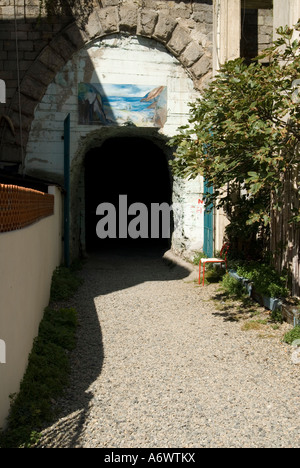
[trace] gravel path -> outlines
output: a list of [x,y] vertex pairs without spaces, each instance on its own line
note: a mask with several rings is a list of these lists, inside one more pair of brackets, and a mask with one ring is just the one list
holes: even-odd
[[271,337],[262,339],[258,333],[242,331],[240,323],[227,321],[210,300],[216,286],[204,288],[195,285],[191,271],[170,261],[166,262],[152,252],[129,254],[120,251],[112,255],[95,255],[88,260],[82,272],[85,282],[72,302],[81,316],[77,348],[72,357],[72,383],[64,399],[59,403],[64,412],[59,420],[44,430],[40,446],[48,448],[163,448],[207,448],[224,447],[233,448],[300,447],[299,430],[300,393],[299,388],[300,366],[292,363],[290,347]]

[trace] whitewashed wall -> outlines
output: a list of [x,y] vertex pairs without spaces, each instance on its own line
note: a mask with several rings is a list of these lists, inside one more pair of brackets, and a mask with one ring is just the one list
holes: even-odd
[[[173,136],[178,127],[187,123],[189,109],[188,104],[198,96],[194,89],[193,83],[179,62],[160,44],[155,41],[140,37],[115,35],[93,42],[77,53],[72,58],[58,74],[47,90],[46,94],[36,109],[26,152],[25,172],[30,175],[41,177],[63,184],[63,122],[69,112],[71,116],[71,197],[74,243],[78,242],[79,230],[76,219],[84,219],[84,203],[77,202],[82,184],[83,163],[86,152],[90,149],[101,145],[108,136],[124,136],[126,129],[120,127],[112,128],[96,126],[84,126],[78,124],[78,83],[127,84],[167,86],[168,92],[168,117],[165,126],[158,131],[152,128],[143,130],[143,136],[157,140]],[[175,217],[178,221],[173,238],[173,247],[179,250],[189,250],[200,249],[203,244],[203,212],[197,206],[202,196],[202,187],[201,180],[190,182],[173,182],[173,201],[176,208]],[[166,156],[171,151],[167,147]],[[134,130],[130,129],[131,135]]]
[[10,395],[18,392],[20,384],[27,366],[28,356],[32,348],[33,340],[37,336],[39,325],[44,313],[45,308],[49,302],[52,275],[55,268],[61,264],[62,258],[62,228],[62,198],[60,190],[55,187],[49,187],[49,193],[55,195],[55,203],[54,214],[20,230],[0,234],[0,273],[1,277],[0,290],[0,323],[1,339],[6,343],[6,359],[4,364],[0,364],[0,428],[5,428],[10,406]]

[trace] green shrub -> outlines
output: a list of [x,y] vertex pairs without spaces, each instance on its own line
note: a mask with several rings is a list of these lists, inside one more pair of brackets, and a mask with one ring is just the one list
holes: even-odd
[[246,290],[240,281],[232,277],[228,274],[226,274],[223,278],[222,282],[222,286],[225,291],[231,296],[233,296],[237,298],[241,298],[245,296],[246,294]]
[[285,334],[283,341],[286,343],[291,344],[296,340],[300,339],[300,326],[298,325],[291,330]]
[[271,266],[265,264],[250,263],[238,266],[237,270],[237,274],[242,277],[250,280],[254,284],[255,288],[260,294],[273,298],[283,298],[288,296],[289,292],[286,286],[287,280],[287,276],[283,275],[279,275]]
[[271,319],[273,322],[277,322],[282,324],[284,320],[283,317],[282,312],[280,308],[277,308],[271,312]]
[[207,270],[205,276],[205,280],[209,283],[217,283],[221,281],[224,276],[226,272],[226,270],[219,265],[220,266],[213,266],[212,264],[208,266],[207,265]]

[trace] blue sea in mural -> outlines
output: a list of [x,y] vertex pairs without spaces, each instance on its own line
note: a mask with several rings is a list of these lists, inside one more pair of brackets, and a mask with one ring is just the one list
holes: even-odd
[[158,87],[152,86],[124,85],[104,84],[106,85],[94,84],[80,83],[78,89],[79,115],[79,123],[93,125],[129,125],[162,127],[166,121],[167,111],[167,88],[162,86]]
[[102,100],[104,109],[106,111],[106,115],[116,121],[129,121],[129,120],[141,122],[149,122],[153,121],[154,116],[155,112],[153,108],[149,108],[149,102],[140,102],[143,96],[139,97],[129,97],[111,96],[107,97],[102,96]]

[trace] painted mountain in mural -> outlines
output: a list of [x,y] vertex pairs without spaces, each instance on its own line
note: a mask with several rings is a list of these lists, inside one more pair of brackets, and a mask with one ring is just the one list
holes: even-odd
[[127,84],[123,85],[117,84],[95,84],[79,83],[78,90],[79,124],[86,125],[120,126],[125,125],[132,125],[140,127],[156,127],[161,128],[165,125],[167,118],[167,87],[163,86],[155,87],[151,86]]

